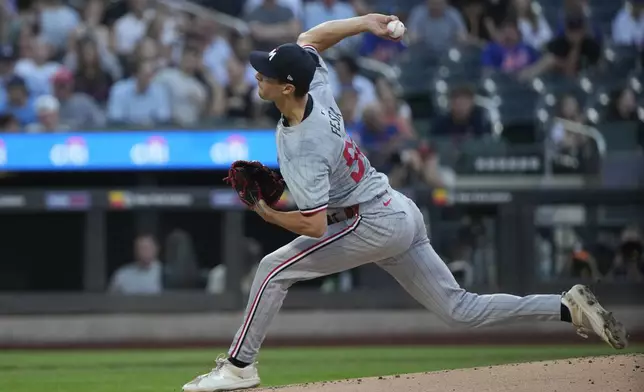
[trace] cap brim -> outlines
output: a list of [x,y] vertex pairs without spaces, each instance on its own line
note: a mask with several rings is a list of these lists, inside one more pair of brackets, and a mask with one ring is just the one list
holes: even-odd
[[272,65],[269,59],[269,53],[260,51],[253,51],[250,55],[250,63],[253,68],[259,73],[267,77],[277,79],[279,76]]

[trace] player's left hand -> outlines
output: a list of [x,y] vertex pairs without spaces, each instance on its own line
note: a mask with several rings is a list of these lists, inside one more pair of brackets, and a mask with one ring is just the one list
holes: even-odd
[[398,38],[392,38],[389,34],[387,27],[388,23],[392,21],[399,20],[398,16],[392,15],[388,15],[373,13],[364,16],[366,21],[369,32],[377,36],[388,40],[395,41],[400,41],[404,35]]
[[270,213],[273,211],[271,207],[267,205],[265,201],[263,200],[259,200],[259,202],[252,207],[251,207],[254,212],[255,212],[266,221],[270,223],[271,221],[270,217]]

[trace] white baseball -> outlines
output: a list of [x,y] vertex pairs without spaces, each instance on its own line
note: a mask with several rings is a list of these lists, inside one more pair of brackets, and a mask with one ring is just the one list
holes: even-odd
[[395,20],[388,23],[387,28],[390,37],[395,39],[399,38],[403,35],[405,31],[405,27],[403,23],[399,20]]

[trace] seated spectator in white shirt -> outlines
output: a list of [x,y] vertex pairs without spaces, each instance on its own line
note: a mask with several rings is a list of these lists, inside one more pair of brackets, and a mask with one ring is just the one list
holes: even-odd
[[644,44],[644,0],[631,0],[630,2],[626,3],[614,19],[612,27],[612,39],[616,44],[625,45],[632,45],[640,47]]
[[123,56],[131,53],[140,39],[145,36],[149,23],[153,17],[152,13],[145,10],[146,0],[129,0],[128,3],[129,12],[117,20],[114,24],[112,33],[113,37],[112,40],[116,54]]
[[374,84],[366,77],[358,73],[359,69],[355,59],[350,56],[342,56],[336,61],[333,74],[330,71],[330,83],[336,99],[339,99],[345,89],[354,89],[357,93],[358,99],[355,111],[355,118],[352,120],[359,121],[362,117],[362,113],[364,108],[377,100],[377,96]]
[[446,0],[426,0],[426,4],[420,4],[411,10],[407,23],[408,32],[411,42],[422,42],[431,50],[435,52],[442,52],[459,43],[464,43],[467,39],[467,31],[465,23],[460,13],[454,8],[448,5]]
[[[303,13],[302,0],[277,0],[277,4],[278,4],[291,10],[294,16],[299,19],[301,18]],[[246,0],[246,3],[244,7],[244,14],[248,14],[254,11],[261,6],[264,0]]]
[[168,92],[162,85],[153,81],[155,74],[154,65],[150,62],[141,62],[138,66],[134,77],[117,82],[111,88],[107,106],[108,121],[114,124],[141,126],[149,126],[170,122],[172,111],[170,107]]
[[514,0],[513,4],[517,15],[520,30],[522,37],[522,41],[536,49],[540,49],[553,38],[553,34],[552,30],[543,14],[534,11],[532,0]]
[[179,67],[167,68],[158,72],[154,80],[161,85],[168,91],[172,113],[173,122],[182,126],[188,126],[196,124],[204,112],[208,96],[205,88],[194,75],[202,60],[201,54],[197,50],[186,47],[184,51]]
[[215,80],[220,84],[224,84],[227,78],[226,71],[226,66],[228,59],[232,56],[233,51],[229,42],[221,33],[220,25],[213,21],[204,26],[198,34],[192,34],[187,37],[186,41],[190,40],[194,41],[207,40],[203,52],[203,62]]
[[299,20],[289,8],[279,5],[277,0],[263,0],[262,4],[251,12],[246,15],[244,19],[249,25],[251,33],[255,43],[254,47],[258,50],[269,51],[282,44],[296,41],[301,30]]
[[158,294],[162,292],[162,266],[158,258],[158,248],[155,239],[151,236],[145,235],[138,237],[135,241],[135,261],[119,268],[113,275],[109,287],[109,292],[114,294],[141,295],[145,295]]
[[37,116],[37,122],[27,125],[26,130],[27,133],[50,133],[65,132],[70,130],[70,127],[60,122],[59,112],[60,104],[56,98],[50,95],[42,95],[36,99],[34,104]]
[[69,37],[80,22],[80,18],[77,12],[73,8],[66,4],[61,0],[41,0],[41,8],[39,11],[39,18],[40,34],[47,42],[53,46],[56,51],[63,50],[67,45]]
[[50,60],[52,56],[52,51],[49,44],[39,37],[33,37],[29,43],[29,57],[22,58],[15,64],[15,73],[25,78],[30,78],[32,82],[31,88],[36,90],[30,92],[35,95],[51,94],[51,78],[61,66],[61,64]]
[[336,0],[315,0],[317,1],[308,2],[304,5],[303,22],[303,30],[306,31],[324,22],[332,20],[343,19],[354,17],[356,14],[352,5],[344,1]]
[[101,127],[105,125],[106,120],[105,115],[94,99],[85,93],[74,92],[75,83],[74,76],[69,70],[61,67],[52,78],[53,91],[60,104],[59,115],[61,121],[72,129],[77,130],[82,130]]

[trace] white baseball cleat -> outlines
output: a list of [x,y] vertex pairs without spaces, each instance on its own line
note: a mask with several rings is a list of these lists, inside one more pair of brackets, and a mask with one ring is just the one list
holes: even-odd
[[615,349],[622,349],[626,347],[628,343],[627,338],[627,333],[624,327],[620,322],[616,320],[612,313],[607,311],[600,305],[595,296],[588,287],[579,284],[574,286],[568,291],[562,294],[562,303],[570,310],[572,322],[580,336],[587,338],[590,331],[594,332]]
[[201,375],[183,386],[183,392],[201,392],[232,391],[256,387],[260,384],[260,380],[255,363],[251,364],[244,368],[239,368],[230,363],[223,355],[216,359],[216,367],[212,369],[209,373]]

